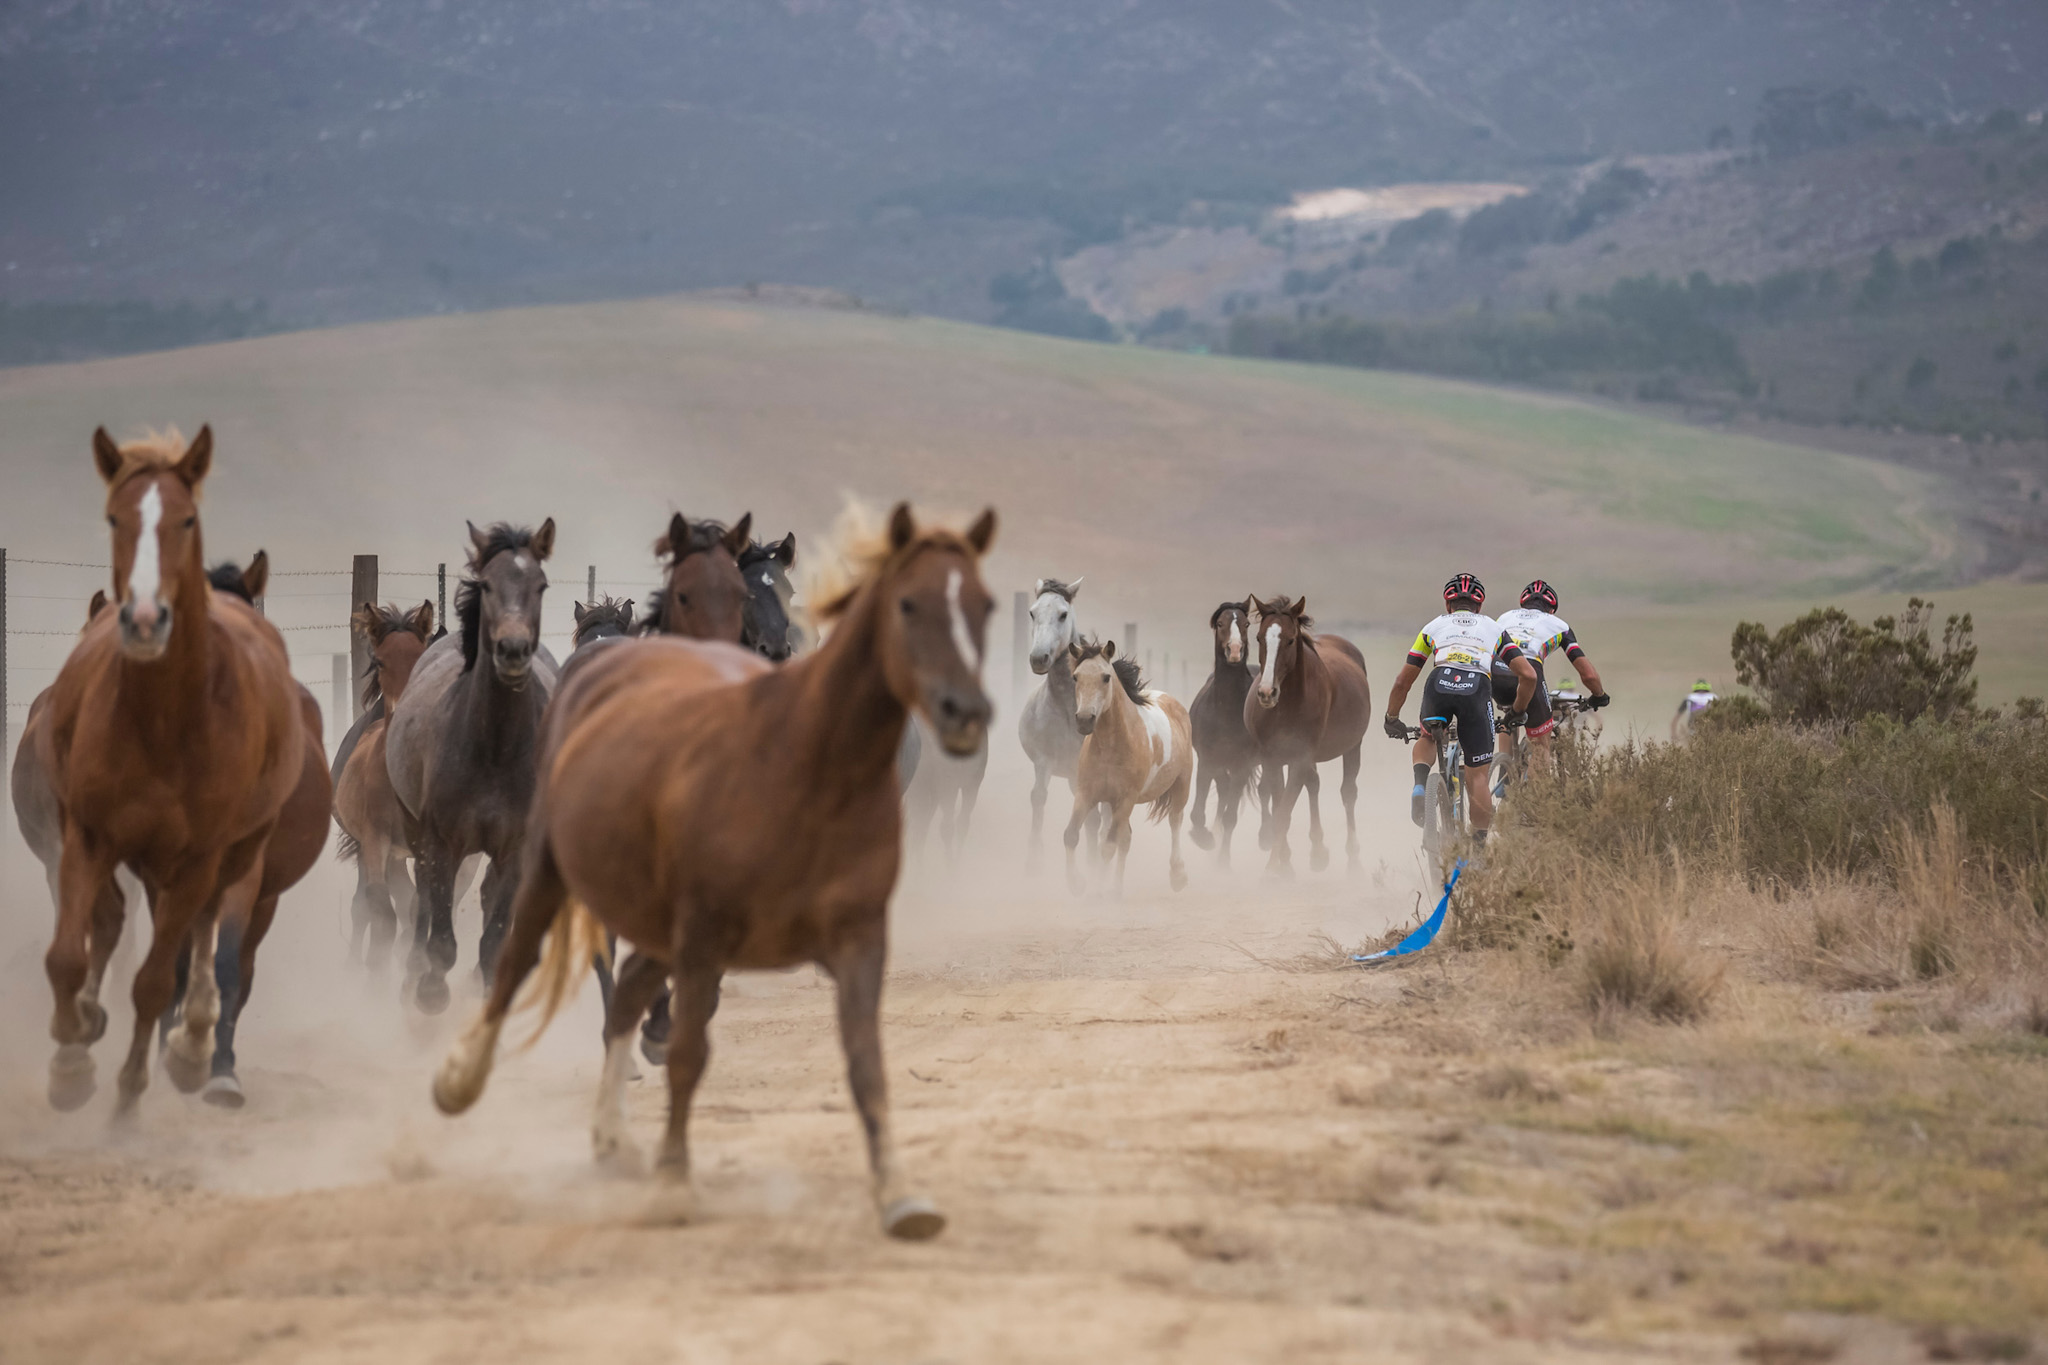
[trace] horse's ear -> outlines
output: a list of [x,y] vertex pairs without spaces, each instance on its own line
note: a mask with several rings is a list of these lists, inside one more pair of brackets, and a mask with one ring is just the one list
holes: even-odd
[[891,514],[889,524],[890,547],[892,551],[900,551],[910,544],[916,534],[916,525],[909,505],[907,501],[897,503]]
[[122,458],[118,447],[103,426],[95,429],[92,440],[95,467],[104,481],[111,484],[121,468]]
[[242,575],[245,588],[252,601],[264,597],[269,571],[269,562],[266,549],[259,549]]
[[407,618],[409,629],[424,639],[428,638],[432,635],[435,613],[434,603],[430,600],[424,600]]
[[572,602],[572,613],[573,623],[579,628],[590,609],[580,602]]
[[1069,586],[1069,599],[1077,595],[1080,587],[1085,578],[1085,575],[1075,579]]
[[485,552],[490,543],[490,538],[487,532],[481,530],[472,522],[465,521],[465,525],[472,547],[472,564]]
[[1112,639],[1104,642],[1102,649],[1102,654],[1105,660],[1113,661],[1116,656],[1116,642]]
[[623,604],[622,626],[630,633],[634,620],[635,605],[629,600]]
[[793,530],[772,548],[772,557],[786,568],[793,567],[797,550],[796,539]]
[[537,560],[544,561],[550,557],[554,547],[556,530],[553,518],[549,516],[534,534],[528,546]]
[[739,520],[729,529],[722,542],[725,549],[735,560],[746,550],[751,538],[752,515],[750,511],[743,514]]
[[1300,619],[1306,615],[1306,600],[1305,595],[1293,603],[1291,607],[1287,608],[1288,614]]
[[997,528],[997,519],[994,508],[987,508],[966,532],[966,539],[978,556],[987,555]]
[[213,441],[210,424],[203,424],[184,454],[173,468],[173,472],[190,489],[195,489],[204,479],[210,469]]
[[89,603],[87,619],[88,623],[95,619],[109,604],[109,599],[104,589],[96,589]]
[[665,533],[654,543],[654,552],[659,557],[675,557],[689,544],[689,522],[680,512],[674,512]]

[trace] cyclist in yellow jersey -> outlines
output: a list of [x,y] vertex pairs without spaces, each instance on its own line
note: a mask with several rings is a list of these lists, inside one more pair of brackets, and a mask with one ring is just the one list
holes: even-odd
[[1507,664],[1518,684],[1508,719],[1511,724],[1522,725],[1535,693],[1538,674],[1515,641],[1481,611],[1485,596],[1483,585],[1470,573],[1460,573],[1446,583],[1443,593],[1447,611],[1422,628],[1392,686],[1383,728],[1390,737],[1403,740],[1408,733],[1399,716],[1416,679],[1428,668],[1421,709],[1425,732],[1413,747],[1414,786],[1411,798],[1411,816],[1421,825],[1427,776],[1437,757],[1437,745],[1426,729],[1430,722],[1456,720],[1465,771],[1465,790],[1476,843],[1483,844],[1492,823],[1493,797],[1483,771],[1495,757],[1490,669],[1496,657]]

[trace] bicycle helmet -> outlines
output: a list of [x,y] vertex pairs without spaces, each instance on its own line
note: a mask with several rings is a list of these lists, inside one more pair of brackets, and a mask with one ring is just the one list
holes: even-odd
[[1519,603],[1522,608],[1536,607],[1553,614],[1559,609],[1559,601],[1555,590],[1543,580],[1537,579],[1529,583],[1520,593]]
[[1475,576],[1469,573],[1459,573],[1444,584],[1443,597],[1447,605],[1459,599],[1469,599],[1482,607],[1485,599],[1485,591],[1483,586]]
[[1695,693],[1703,693],[1712,691],[1711,684],[1705,679],[1700,679],[1696,681],[1691,690]]

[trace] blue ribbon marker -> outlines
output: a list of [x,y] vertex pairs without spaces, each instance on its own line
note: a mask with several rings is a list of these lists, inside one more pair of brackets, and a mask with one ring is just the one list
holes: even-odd
[[1449,878],[1444,885],[1444,893],[1431,915],[1417,928],[1393,947],[1373,953],[1352,956],[1353,963],[1369,963],[1411,954],[1429,945],[1440,931],[1446,916],[1452,892],[1465,865],[1461,858],[1455,864]]

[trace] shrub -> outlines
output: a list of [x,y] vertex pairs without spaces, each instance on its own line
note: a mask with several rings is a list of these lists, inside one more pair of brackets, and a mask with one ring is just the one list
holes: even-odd
[[1835,607],[1818,608],[1772,634],[1761,623],[1741,622],[1730,645],[1739,683],[1753,688],[1774,719],[1799,724],[1848,725],[1875,715],[1906,723],[1928,714],[1939,721],[1974,711],[1977,686],[1970,676],[1977,654],[1970,615],[1948,617],[1937,653],[1931,638],[1932,604],[1914,597],[1902,617],[1878,617],[1866,628]]

